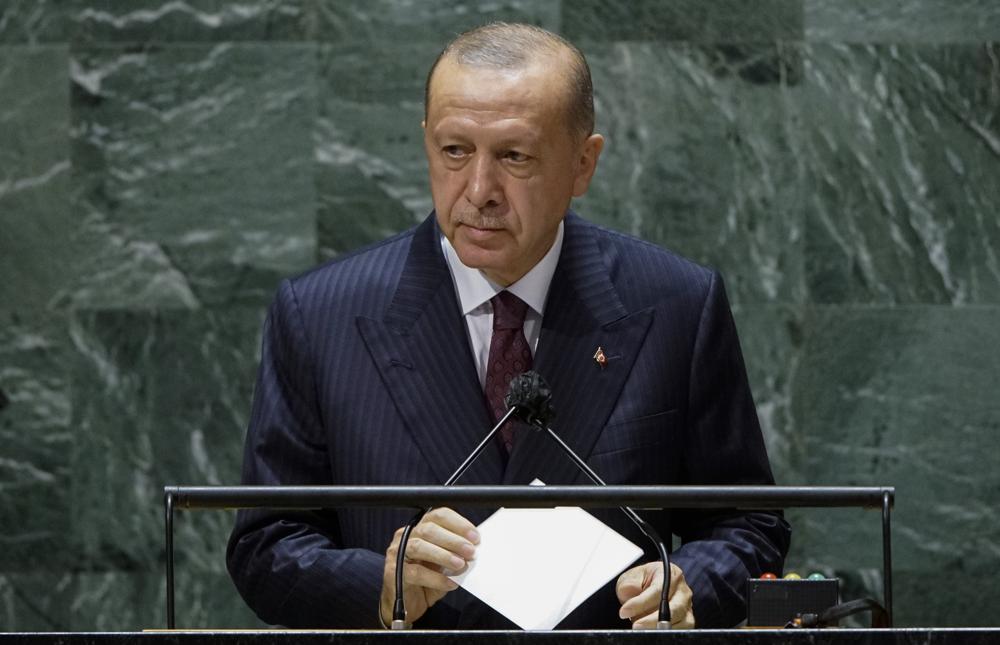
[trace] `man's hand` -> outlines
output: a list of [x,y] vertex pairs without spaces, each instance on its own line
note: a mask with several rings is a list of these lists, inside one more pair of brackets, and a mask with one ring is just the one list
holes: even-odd
[[[620,618],[631,620],[633,629],[651,629],[656,627],[663,580],[663,562],[657,561],[637,566],[626,571],[619,576],[616,586],[617,597],[622,604],[620,611]],[[682,570],[676,564],[671,564],[671,583],[669,591],[670,623],[673,629],[694,629],[695,623],[692,606],[693,593],[685,580]]]
[[[420,617],[436,602],[448,592],[457,588],[457,584],[450,580],[443,571],[453,574],[463,571],[475,554],[475,545],[479,543],[479,535],[474,525],[453,510],[446,508],[435,508],[426,514],[411,532],[407,545],[403,575],[404,583],[403,593],[407,622],[411,624]],[[383,622],[387,625],[391,623],[393,606],[395,599],[395,576],[397,555],[403,528],[399,528],[395,533],[386,553],[380,602],[380,611]]]

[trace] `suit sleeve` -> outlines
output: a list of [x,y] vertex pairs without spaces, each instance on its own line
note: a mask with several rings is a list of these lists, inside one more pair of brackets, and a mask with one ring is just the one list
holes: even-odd
[[[748,382],[734,322],[720,276],[713,271],[698,328],[690,370],[687,424],[682,462],[686,471],[684,479],[691,484],[718,485],[762,485],[774,482]],[[732,627],[746,618],[745,580],[767,571],[780,573],[790,540],[790,528],[779,512],[677,512],[674,527],[683,543],[671,558],[682,570],[694,594],[694,614],[697,627]]]
[[[307,512],[240,511],[227,548],[227,565],[234,583],[249,606],[267,623],[299,628],[316,627],[379,627],[378,604],[385,555],[366,550],[338,548],[339,532],[335,512]],[[245,447],[242,480],[246,485],[320,485],[332,482],[323,424],[320,417],[311,351],[292,285],[285,280],[271,306],[263,332],[262,353]]]

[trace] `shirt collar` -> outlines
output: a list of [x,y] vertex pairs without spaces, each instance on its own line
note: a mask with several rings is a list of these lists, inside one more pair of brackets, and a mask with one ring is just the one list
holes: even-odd
[[[505,288],[488,279],[481,270],[468,267],[462,263],[449,240],[442,234],[441,245],[456,288],[463,314],[466,315],[483,305]],[[560,256],[564,233],[564,223],[560,221],[554,242],[543,258],[525,275],[506,289],[521,299],[534,311],[540,315],[544,315],[544,308],[547,295]]]

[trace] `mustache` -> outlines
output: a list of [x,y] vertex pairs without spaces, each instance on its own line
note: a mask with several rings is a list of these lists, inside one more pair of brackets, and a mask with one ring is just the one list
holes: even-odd
[[506,214],[498,213],[496,209],[485,209],[483,210],[466,210],[456,213],[454,219],[455,223],[486,230],[506,228]]

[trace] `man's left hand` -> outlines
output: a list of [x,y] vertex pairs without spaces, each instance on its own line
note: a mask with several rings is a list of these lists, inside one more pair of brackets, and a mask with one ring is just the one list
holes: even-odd
[[[633,629],[653,629],[657,626],[659,605],[663,583],[663,562],[655,561],[634,567],[622,573],[617,580],[616,591],[618,599],[622,604],[620,611],[620,618],[631,620]],[[672,629],[693,629],[695,625],[692,604],[693,593],[685,580],[682,570],[676,564],[671,564],[671,582],[669,592],[670,620]]]

